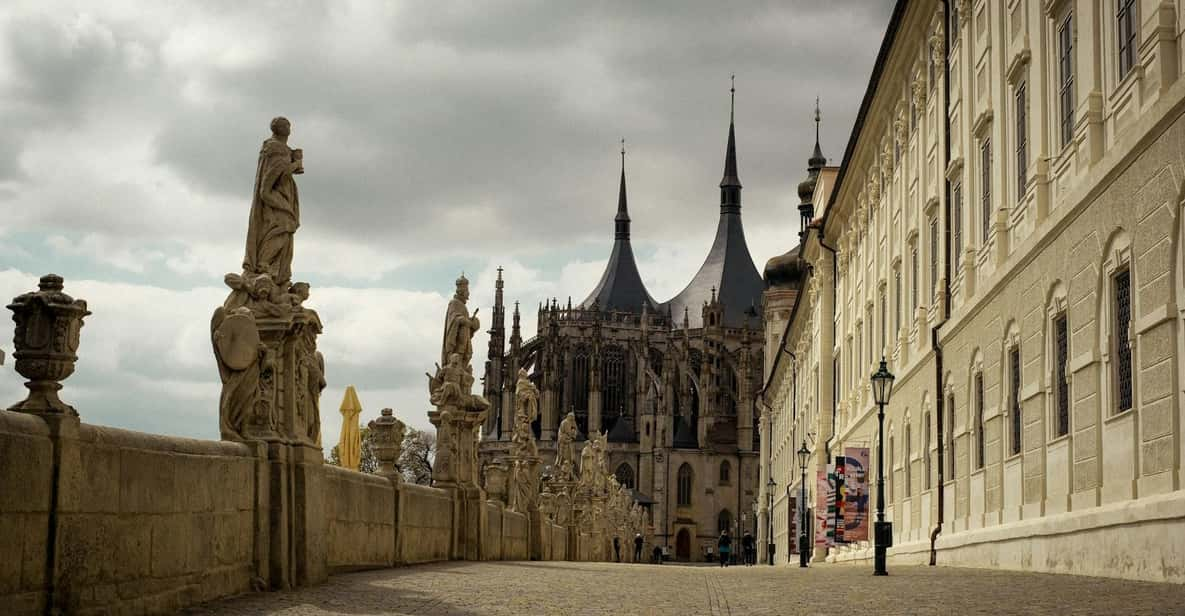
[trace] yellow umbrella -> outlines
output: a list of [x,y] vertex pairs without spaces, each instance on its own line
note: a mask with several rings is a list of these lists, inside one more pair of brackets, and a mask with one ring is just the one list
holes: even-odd
[[353,385],[346,388],[340,410],[343,417],[338,450],[340,465],[345,468],[357,471],[360,467],[361,455],[361,437],[359,429],[359,418],[362,408]]

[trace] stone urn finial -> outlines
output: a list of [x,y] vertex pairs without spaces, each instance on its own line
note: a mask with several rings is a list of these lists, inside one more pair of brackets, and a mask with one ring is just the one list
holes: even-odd
[[402,449],[402,444],[406,431],[406,425],[393,415],[393,410],[389,408],[383,408],[379,417],[369,423],[371,447],[379,464],[379,474],[389,477],[398,477],[397,463]]
[[63,387],[60,382],[73,374],[83,318],[91,314],[84,300],[76,300],[63,292],[63,278],[53,273],[40,277],[39,290],[19,295],[6,307],[12,311],[15,324],[14,349],[15,367],[18,373],[27,378],[26,387],[30,390],[27,398],[8,410],[40,414],[65,414],[77,416],[76,409],[60,400],[57,392]]

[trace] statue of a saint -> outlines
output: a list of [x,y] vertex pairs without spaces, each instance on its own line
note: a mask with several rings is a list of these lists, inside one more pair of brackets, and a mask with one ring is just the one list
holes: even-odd
[[441,356],[441,365],[446,364],[450,355],[456,353],[460,355],[464,365],[470,365],[473,353],[472,346],[472,338],[480,327],[480,322],[477,317],[478,309],[475,309],[471,316],[468,312],[466,303],[469,297],[469,283],[463,274],[456,282],[456,289],[454,297],[449,302],[446,313]]
[[276,285],[284,289],[290,281],[294,234],[299,226],[300,214],[297,186],[293,176],[303,172],[303,150],[290,148],[287,142],[292,127],[286,118],[278,117],[271,121],[272,135],[263,142],[259,156],[250,215],[243,268],[246,274],[268,274]]
[[575,467],[576,459],[575,440],[579,435],[579,430],[574,413],[570,412],[561,422],[558,430],[557,441],[557,449],[555,467],[558,478],[565,481],[571,480]]

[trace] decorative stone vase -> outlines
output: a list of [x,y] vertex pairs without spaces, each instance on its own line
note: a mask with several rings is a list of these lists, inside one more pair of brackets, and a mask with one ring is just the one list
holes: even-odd
[[390,477],[398,475],[396,464],[402,449],[402,443],[406,429],[405,424],[395,417],[391,408],[383,408],[380,417],[369,422],[371,448],[379,464],[379,474]]
[[29,380],[25,385],[30,390],[27,398],[8,410],[40,414],[66,414],[77,416],[76,409],[60,400],[58,393],[62,386],[60,382],[70,376],[74,370],[84,317],[91,314],[84,300],[76,300],[63,292],[63,278],[50,273],[40,279],[39,290],[19,295],[6,307],[12,311],[15,324],[14,347],[15,367],[17,372]]

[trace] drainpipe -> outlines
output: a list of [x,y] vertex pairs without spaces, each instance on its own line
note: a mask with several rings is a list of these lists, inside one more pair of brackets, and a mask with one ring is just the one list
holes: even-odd
[[[951,152],[950,139],[951,124],[949,114],[950,86],[950,61],[951,27],[948,22],[944,27],[943,68],[944,72],[942,105],[944,132],[944,151],[942,171],[944,175],[944,259],[943,312],[941,320],[931,331],[931,342],[935,360],[936,421],[937,451],[938,520],[930,535],[930,566],[936,566],[936,541],[942,531],[945,507],[944,470],[945,451],[944,444],[944,409],[943,374],[944,358],[939,332],[950,316],[951,278],[952,274],[951,263],[952,250],[951,239],[951,183],[946,171],[949,165]],[[943,0],[943,18],[949,21],[950,11],[950,0]]]

